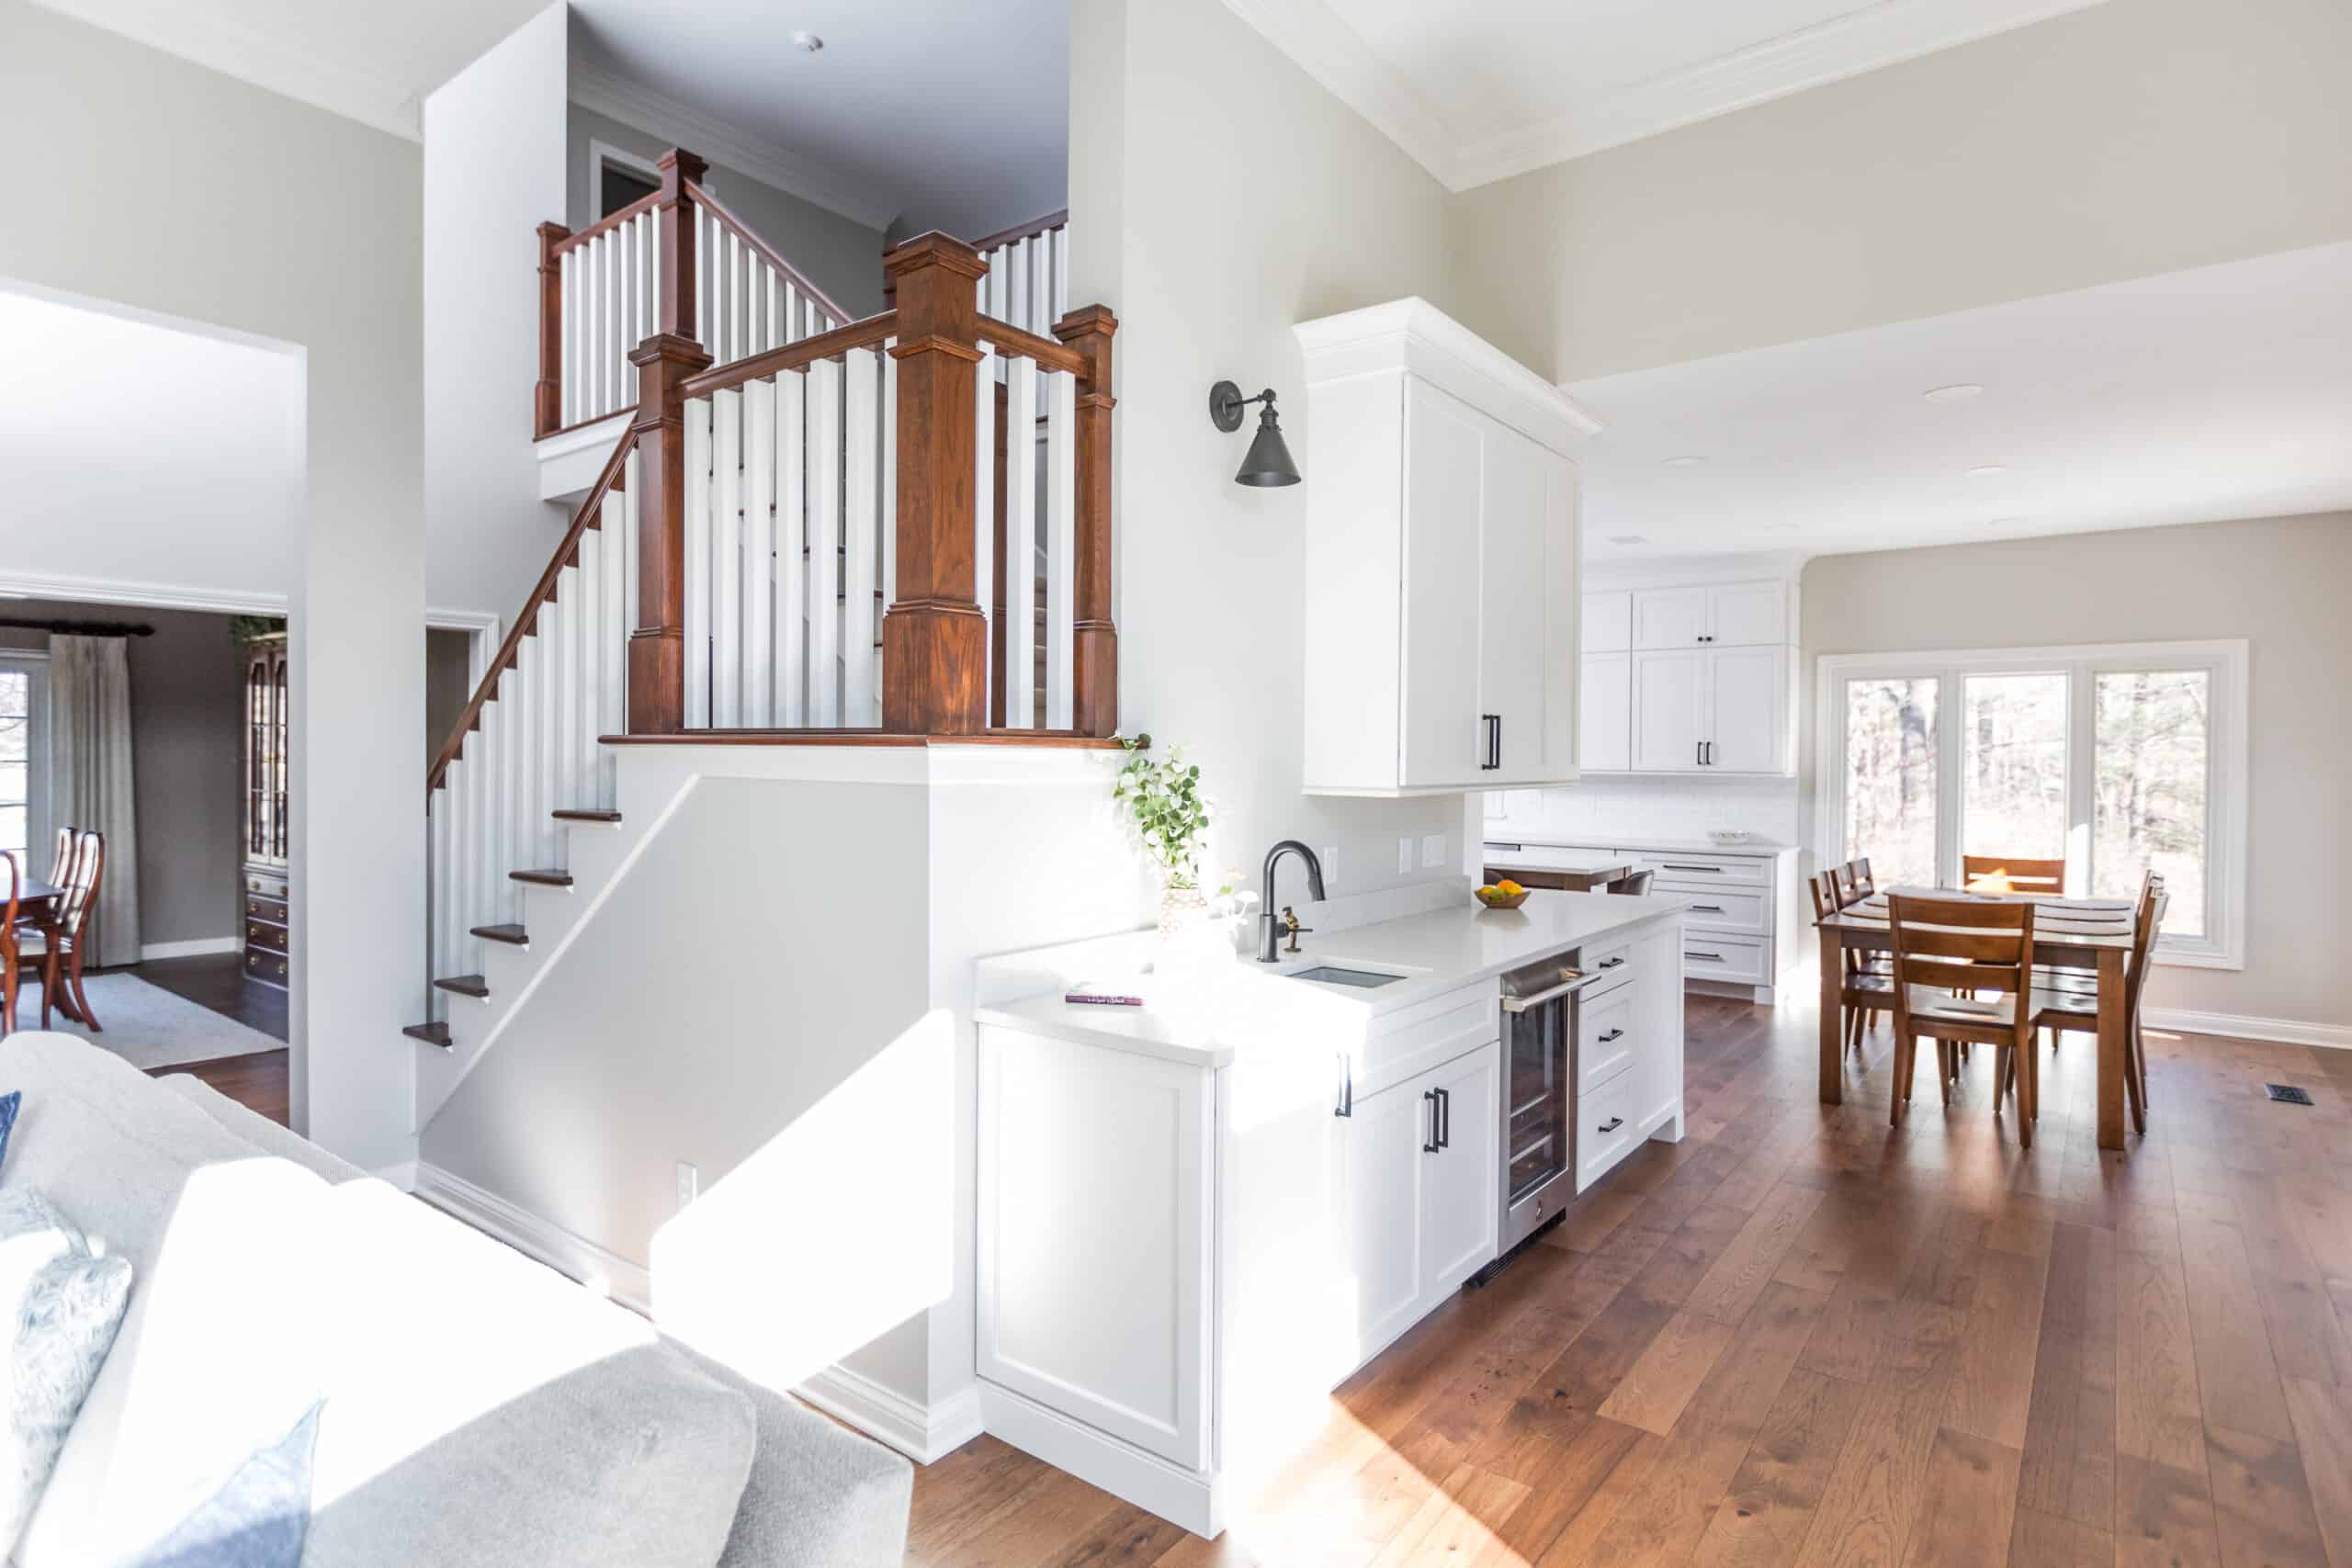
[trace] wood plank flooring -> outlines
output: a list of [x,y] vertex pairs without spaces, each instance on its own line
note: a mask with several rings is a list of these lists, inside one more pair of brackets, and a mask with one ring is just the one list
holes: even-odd
[[[1803,1005],[1770,1010],[1692,997],[1686,1142],[1645,1145],[1493,1283],[1452,1301],[1336,1393],[1316,1444],[1238,1500],[1226,1535],[1204,1542],[987,1437],[917,1473],[909,1562],[936,1568],[987,1564],[1636,1566],[2083,1568],[2132,1564],[2352,1564],[2352,1053],[2151,1033],[2151,1133],[2120,1155],[2097,1150],[2091,1043],[2074,1037],[2044,1057],[2043,1110],[2032,1152],[2018,1149],[2010,1112],[1991,1111],[1989,1051],[1979,1051],[1948,1111],[1924,1077],[1904,1127],[1887,1124],[1890,1036],[1882,1026],[1837,1109],[1816,1103],[1814,1019]],[[2312,1110],[2269,1104],[2264,1080],[2311,1089]]]

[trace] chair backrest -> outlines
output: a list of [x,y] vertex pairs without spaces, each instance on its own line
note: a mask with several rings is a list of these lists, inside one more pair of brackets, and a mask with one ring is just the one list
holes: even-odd
[[79,938],[95,911],[103,874],[105,846],[104,836],[95,829],[77,833],[67,875],[59,884],[62,891],[58,908],[58,924],[69,937]]
[[1860,857],[1846,863],[1835,870],[1834,874],[1844,905],[1849,907],[1861,902],[1874,895],[1877,890],[1868,857]]
[[2133,942],[2125,983],[2127,1021],[2137,1022],[2143,987],[2149,964],[2148,961],[2169,902],[2161,875],[2151,873],[2143,884],[2143,894],[2136,909]]
[[53,886],[64,887],[71,874],[72,860],[78,832],[77,828],[68,825],[60,827],[56,831],[54,851],[48,880]]
[[1815,918],[1817,922],[1838,911],[1843,906],[1838,884],[1838,874],[1835,869],[1824,871],[1806,879],[1806,884],[1813,904]]
[[2034,906],[2025,899],[1996,902],[1895,895],[1887,899],[1898,994],[1914,985],[1960,991],[1994,991],[2013,997],[2013,1029],[2027,1030],[2030,1015]]
[[2064,892],[2066,869],[2065,860],[2028,859],[1994,855],[1962,855],[1962,887],[1967,890],[2059,896]]
[[1655,875],[1654,870],[1645,869],[1630,873],[1627,876],[1605,885],[1605,892],[1617,895],[1642,896],[1648,893]]
[[16,931],[20,896],[19,871],[16,855],[12,853],[0,853],[0,863],[6,866],[6,895],[5,907],[0,907],[0,964],[12,968],[17,961],[18,944]]

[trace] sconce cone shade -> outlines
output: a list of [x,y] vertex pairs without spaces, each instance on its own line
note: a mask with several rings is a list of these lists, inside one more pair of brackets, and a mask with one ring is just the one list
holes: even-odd
[[1255,488],[1273,488],[1295,485],[1302,479],[1282,434],[1271,398],[1261,409],[1259,427],[1236,478],[1236,483]]

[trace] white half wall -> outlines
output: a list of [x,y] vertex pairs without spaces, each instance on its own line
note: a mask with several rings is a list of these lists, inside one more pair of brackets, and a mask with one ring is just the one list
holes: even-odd
[[[424,558],[419,151],[412,144],[17,0],[0,0],[0,134],[8,145],[43,150],[38,202],[0,225],[0,276],[300,350],[304,367],[299,541],[283,564],[293,660],[292,1112],[297,1126],[345,1159],[372,1169],[410,1158],[411,1056],[397,1030],[419,1004],[424,873],[415,743],[423,708]],[[152,581],[134,547],[106,545],[109,583]],[[54,528],[8,548],[38,564],[77,547]],[[256,494],[257,513],[283,514],[278,497]]]
[[540,501],[533,422],[538,349],[538,223],[564,219],[568,6],[558,0],[426,97],[424,108],[424,371],[428,600],[435,605],[514,617],[561,538],[570,512]]

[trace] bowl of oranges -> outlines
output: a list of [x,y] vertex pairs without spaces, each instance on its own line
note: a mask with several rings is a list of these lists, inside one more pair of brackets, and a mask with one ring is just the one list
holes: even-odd
[[1508,877],[1498,883],[1479,886],[1474,890],[1476,900],[1485,908],[1490,909],[1516,909],[1523,904],[1529,896],[1529,890]]

